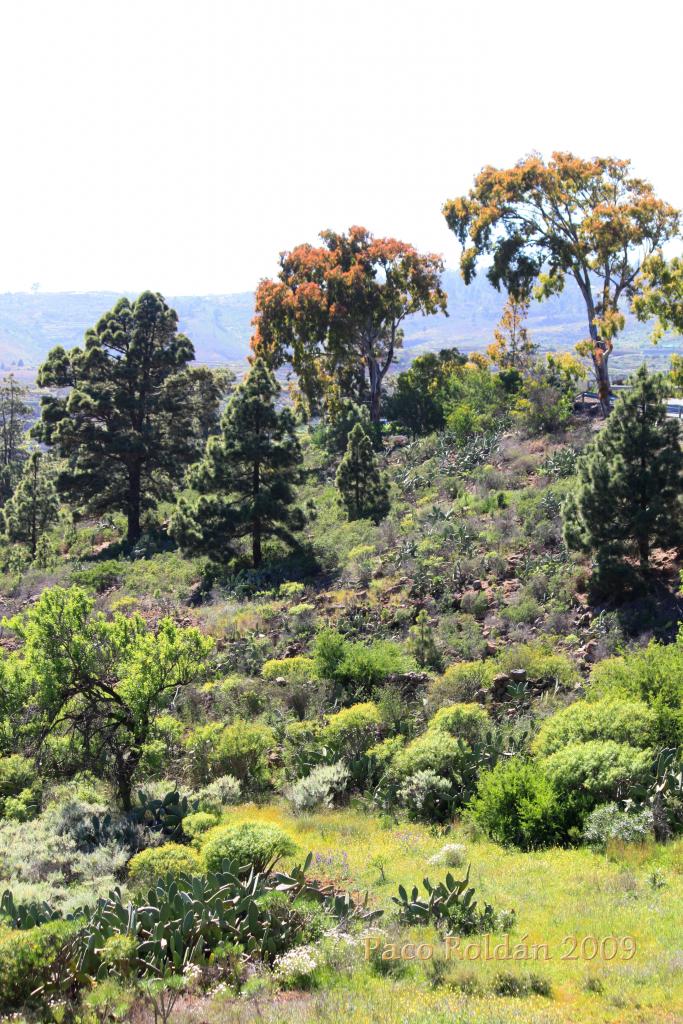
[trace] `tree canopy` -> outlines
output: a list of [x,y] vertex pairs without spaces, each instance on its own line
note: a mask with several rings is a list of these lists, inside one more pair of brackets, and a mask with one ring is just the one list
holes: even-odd
[[127,516],[127,540],[133,544],[141,534],[141,514],[162,499],[170,498],[188,465],[197,458],[206,435],[217,420],[221,383],[205,370],[188,368],[195,354],[190,340],[178,331],[178,317],[159,294],[144,292],[133,302],[124,297],[86,333],[84,346],[65,351],[61,346],[53,349],[40,369],[37,382],[41,388],[69,389],[66,395],[54,392],[41,398],[41,419],[35,430],[36,436],[66,460],[57,480],[58,490],[86,513],[121,511]]
[[197,493],[180,499],[171,521],[171,532],[184,550],[207,555],[216,563],[235,554],[234,541],[245,536],[251,538],[253,566],[258,567],[262,560],[262,540],[269,536],[276,536],[292,543],[291,531],[302,528],[303,520],[300,510],[294,508],[294,486],[300,479],[301,453],[295,432],[294,420],[289,410],[278,411],[275,405],[281,388],[263,360],[256,359],[248,375],[235,391],[222,417],[220,432],[208,440],[203,458],[189,471],[188,482]]
[[656,252],[644,262],[641,275],[638,280],[639,290],[634,299],[633,306],[637,316],[643,321],[655,317],[654,341],[658,341],[667,330],[683,334],[683,258],[675,257],[667,263],[661,252]]
[[607,413],[610,407],[609,357],[615,337],[625,324],[620,300],[634,297],[642,261],[678,232],[679,214],[672,206],[657,197],[651,184],[630,174],[630,161],[610,158],[581,159],[568,152],[555,152],[547,163],[534,153],[507,170],[487,166],[479,173],[469,194],[447,201],[442,212],[462,245],[461,270],[467,284],[473,279],[481,256],[493,257],[486,275],[495,287],[503,286],[518,299],[525,299],[533,292],[540,299],[562,291],[569,276],[576,282],[586,304],[589,338],[587,347],[591,355],[603,411]]
[[281,255],[278,280],[261,280],[256,295],[255,333],[252,342],[253,351],[274,369],[290,361],[297,375],[306,406],[311,413],[321,410],[326,390],[333,384],[342,386],[344,394],[358,401],[368,401],[372,421],[380,419],[382,385],[402,341],[401,324],[409,314],[446,312],[447,298],[439,283],[444,264],[439,256],[419,253],[412,245],[390,238],[376,238],[363,227],[354,226],[346,234],[329,231],[321,231],[322,246],[301,245]]
[[600,569],[635,555],[642,570],[648,570],[652,546],[673,546],[683,541],[683,454],[678,423],[666,415],[664,382],[660,375],[651,375],[643,365],[632,379],[632,388],[620,397],[606,425],[578,461],[578,485],[567,497],[563,510],[565,538],[570,547],[595,554]]
[[111,619],[93,611],[93,600],[77,587],[44,590],[36,605],[27,612],[3,623],[18,636],[22,646],[0,664],[0,712],[24,706],[23,718],[14,723],[14,731],[19,730],[36,753],[65,741],[72,766],[104,773],[112,779],[123,808],[130,808],[132,781],[157,713],[169,703],[177,688],[204,681],[213,642],[194,628],[182,628],[165,618],[153,632],[141,616],[115,613]]

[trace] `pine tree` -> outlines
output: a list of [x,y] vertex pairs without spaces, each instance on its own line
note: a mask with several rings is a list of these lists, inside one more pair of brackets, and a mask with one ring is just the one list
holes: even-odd
[[24,445],[25,434],[29,426],[32,415],[32,410],[26,399],[28,395],[28,389],[17,382],[13,375],[9,374],[0,384],[0,504],[4,504],[11,495],[28,454]]
[[7,503],[4,510],[5,532],[10,540],[26,544],[30,550],[31,558],[35,557],[38,543],[48,526],[55,522],[58,516],[59,502],[54,480],[54,474],[42,452],[36,451],[28,459],[14,493]]
[[568,497],[563,507],[564,533],[568,547],[594,553],[599,569],[636,555],[642,570],[648,570],[652,546],[672,546],[683,540],[683,458],[679,424],[666,416],[664,380],[660,375],[651,375],[643,365],[632,379],[632,388],[619,399],[604,428],[580,459],[578,465],[578,486]]
[[42,398],[41,420],[34,431],[36,438],[53,447],[66,463],[57,480],[58,490],[85,513],[97,514],[120,510],[127,516],[127,540],[135,544],[141,533],[141,513],[170,498],[188,466],[200,456],[208,430],[207,419],[217,425],[221,383],[208,380],[207,371],[188,367],[195,354],[190,340],[178,332],[178,317],[159,294],[144,292],[132,303],[124,297],[86,334],[84,347],[66,351],[60,347],[53,349],[38,373],[40,387],[69,388],[66,397],[53,394]]
[[295,543],[291,531],[303,527],[303,515],[292,507],[295,499],[294,486],[300,479],[301,451],[296,437],[294,420],[289,410],[277,411],[276,404],[281,388],[263,360],[256,359],[247,377],[235,391],[222,417],[220,433],[209,439],[203,458],[190,472],[187,480],[198,495],[180,499],[171,521],[171,532],[183,549],[191,553],[208,555],[212,561],[218,562],[234,554],[234,541],[248,536],[251,540],[252,560],[255,568],[262,563],[262,541],[269,536],[277,536],[289,543]]
[[368,517],[377,523],[388,514],[390,506],[388,481],[379,468],[377,458],[373,450],[371,441],[360,423],[356,423],[349,435],[346,452],[341,461],[336,476],[336,484],[350,521]]

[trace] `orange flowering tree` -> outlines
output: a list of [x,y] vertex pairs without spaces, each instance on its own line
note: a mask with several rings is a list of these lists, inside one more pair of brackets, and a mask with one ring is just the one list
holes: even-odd
[[262,280],[257,288],[252,348],[254,355],[263,358],[272,369],[290,362],[298,378],[300,393],[310,414],[324,409],[326,396],[334,391],[368,403],[372,421],[380,420],[383,381],[402,342],[402,323],[408,315],[416,313],[427,315],[446,310],[447,297],[441,286],[442,258],[434,254],[420,254],[413,246],[391,238],[376,238],[363,227],[353,226],[347,233],[321,232],[322,246],[303,244],[281,255],[278,280]]
[[478,259],[485,255],[493,259],[486,274],[495,287],[503,286],[520,300],[533,294],[540,299],[562,291],[569,276],[577,283],[586,304],[589,335],[584,347],[591,355],[603,413],[609,412],[610,384],[608,362],[615,337],[625,324],[620,301],[634,297],[642,261],[678,232],[678,211],[655,195],[652,184],[630,175],[630,161],[607,158],[583,160],[570,153],[555,152],[547,163],[535,153],[508,169],[483,168],[468,195],[447,201],[442,209],[447,222],[463,246],[460,269],[467,284],[475,276]]

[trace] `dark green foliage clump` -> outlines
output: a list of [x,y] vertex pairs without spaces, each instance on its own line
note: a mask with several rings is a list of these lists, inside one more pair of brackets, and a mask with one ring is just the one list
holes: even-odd
[[22,473],[12,496],[4,507],[4,518],[5,532],[9,540],[24,544],[28,547],[31,557],[35,557],[38,544],[47,529],[57,518],[59,502],[54,480],[54,473],[45,455],[37,451],[32,453],[23,468]]
[[172,518],[171,532],[183,549],[191,553],[208,555],[212,561],[221,562],[235,554],[234,542],[241,538],[250,538],[253,564],[256,569],[262,562],[262,541],[273,535],[293,545],[292,531],[300,530],[304,523],[301,511],[294,507],[294,486],[300,479],[301,451],[296,437],[294,421],[289,409],[278,411],[276,404],[280,388],[274,376],[261,359],[256,359],[248,375],[232,397],[221,420],[220,433],[208,441],[203,458],[193,467],[188,481],[199,494],[181,499]]
[[678,423],[666,416],[664,379],[652,374],[643,365],[632,379],[633,388],[620,397],[605,427],[578,462],[578,486],[570,492],[563,508],[565,539],[571,548],[594,553],[600,573],[613,581],[617,578],[610,570],[630,556],[638,557],[641,570],[648,570],[652,548],[675,546],[683,537],[683,454]]
[[144,292],[133,302],[124,297],[86,333],[84,346],[67,352],[61,347],[53,348],[38,374],[39,387],[70,389],[65,397],[53,394],[42,398],[42,414],[35,435],[66,461],[57,479],[58,490],[75,506],[93,514],[121,511],[127,516],[127,540],[133,544],[140,538],[142,514],[163,499],[170,499],[187,466],[196,458],[207,431],[214,428],[221,391],[221,382],[206,370],[188,368],[195,354],[190,340],[177,331],[178,317],[159,294]]
[[76,922],[57,920],[24,930],[12,931],[0,937],[0,1011],[7,1012],[29,1005],[33,1002],[32,993],[48,981],[53,972],[53,966],[66,942],[78,927]]
[[560,816],[556,794],[543,769],[535,764],[515,758],[507,762],[501,762],[490,772],[482,774],[477,793],[469,808],[471,815],[490,837],[505,845],[513,845],[526,850],[553,843],[560,837]]
[[336,477],[336,484],[349,519],[354,520],[367,518],[379,523],[387,514],[390,507],[388,482],[385,475],[379,469],[377,458],[373,450],[371,440],[358,422],[353,428],[349,436],[346,452],[340,463]]

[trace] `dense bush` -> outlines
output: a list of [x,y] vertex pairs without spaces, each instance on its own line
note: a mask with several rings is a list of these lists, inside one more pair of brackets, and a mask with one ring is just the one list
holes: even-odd
[[595,740],[583,743],[572,743],[539,761],[539,767],[555,788],[562,811],[563,826],[567,834],[573,829],[582,827],[587,814],[599,804],[614,800],[630,785],[643,784],[648,777],[653,759],[651,751],[642,751],[626,744],[619,744],[612,740]]
[[200,810],[185,817],[183,821],[183,831],[195,845],[199,844],[204,833],[219,824],[219,818],[217,814]]
[[146,891],[160,878],[170,876],[175,877],[183,873],[194,874],[199,872],[201,865],[200,859],[192,848],[169,842],[162,846],[144,850],[134,856],[129,864],[128,875],[131,886],[137,891]]
[[197,802],[200,811],[219,815],[224,807],[239,803],[241,795],[240,783],[232,775],[223,775],[213,780],[194,794],[194,798]]
[[283,856],[291,855],[295,850],[295,845],[289,836],[275,824],[245,823],[231,826],[218,826],[207,833],[201,850],[206,867],[209,871],[219,871],[225,859],[245,866],[251,864],[260,872]]
[[567,655],[555,653],[546,640],[534,643],[514,645],[501,651],[495,659],[496,671],[506,673],[512,670],[525,670],[528,681],[535,684],[556,685],[569,689],[580,680],[578,669],[572,660]]
[[438,707],[455,702],[468,702],[472,700],[478,691],[487,689],[496,673],[494,662],[478,660],[457,663],[448,667],[443,675],[430,684],[428,698],[430,707]]
[[641,843],[653,837],[653,812],[649,809],[628,813],[622,810],[614,802],[596,807],[586,818],[582,837],[585,844],[603,851],[611,841],[626,843]]
[[491,730],[492,724],[487,711],[480,705],[472,703],[462,703],[448,706],[439,709],[429,723],[429,728],[446,732],[453,736],[462,740],[472,746],[483,742],[487,733]]
[[634,652],[624,656],[604,659],[593,668],[587,694],[588,701],[597,701],[606,696],[641,699],[653,708],[655,719],[655,737],[658,744],[666,746],[683,746],[683,630],[680,630],[676,643],[667,645],[651,642],[646,649]]
[[192,775],[197,782],[206,782],[215,777],[230,775],[246,788],[251,790],[263,787],[269,780],[268,754],[275,744],[275,736],[270,728],[258,722],[236,720],[228,726],[212,723],[195,728],[186,740],[186,747],[189,755]]
[[540,754],[549,755],[572,743],[594,740],[613,740],[618,743],[626,743],[639,748],[650,748],[656,740],[656,725],[654,712],[642,701],[611,698],[593,702],[579,701],[545,720],[534,742],[534,750]]
[[269,680],[274,680],[278,678],[283,678],[290,682],[303,683],[317,678],[317,668],[315,659],[300,655],[294,657],[279,659],[270,659],[263,664],[261,671],[263,678]]
[[12,931],[0,935],[0,1011],[7,1012],[27,1006],[31,1001],[31,994],[48,980],[55,959],[67,940],[80,927],[76,922],[54,921],[28,930]]
[[413,740],[397,753],[392,762],[392,773],[401,780],[406,779],[419,771],[432,770],[438,775],[449,778],[456,772],[463,759],[463,752],[456,739],[446,732],[438,729],[430,729]]
[[20,802],[28,808],[32,805],[36,805],[36,810],[40,800],[41,781],[38,777],[35,763],[32,759],[16,754],[5,757],[0,757],[0,818],[5,815],[21,819],[18,814],[8,814],[8,801],[13,806],[12,802],[20,798]]
[[469,812],[474,819],[491,838],[506,845],[514,845],[526,850],[550,844],[560,837],[560,814],[555,791],[542,766],[516,758],[500,763],[490,772],[483,773],[479,781],[477,793],[469,805]]
[[313,654],[318,677],[335,682],[345,696],[369,696],[375,688],[385,681],[388,675],[406,672],[415,667],[411,659],[406,655],[398,644],[388,641],[377,641],[370,645],[349,641],[339,633],[326,628],[318,634],[313,645]]
[[300,813],[313,810],[320,807],[327,807],[331,806],[336,796],[342,793],[346,787],[349,777],[349,770],[342,761],[329,765],[322,765],[313,769],[308,776],[299,780],[289,789],[287,796],[295,813]]
[[404,780],[397,793],[397,803],[407,810],[410,817],[417,820],[432,822],[442,822],[449,818],[452,805],[453,788],[450,781],[439,775],[432,769],[423,769]]
[[356,761],[377,741],[382,719],[378,706],[372,702],[363,702],[343,709],[329,717],[320,735],[320,740],[328,749],[330,757],[335,760],[343,759],[348,762]]

